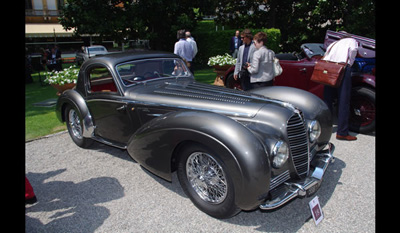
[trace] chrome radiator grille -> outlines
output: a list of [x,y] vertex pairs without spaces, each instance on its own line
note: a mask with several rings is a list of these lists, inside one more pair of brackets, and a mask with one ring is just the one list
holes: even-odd
[[300,115],[301,114],[294,114],[288,121],[287,129],[287,133],[289,141],[289,145],[292,157],[297,174],[301,177],[307,176],[309,169],[309,158],[308,153],[309,155],[308,140],[307,135],[304,123]]

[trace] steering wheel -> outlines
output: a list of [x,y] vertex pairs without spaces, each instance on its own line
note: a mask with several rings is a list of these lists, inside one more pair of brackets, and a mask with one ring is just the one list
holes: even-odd
[[143,76],[145,78],[143,79],[148,79],[154,77],[154,74],[153,73],[148,71],[149,72],[145,72]]

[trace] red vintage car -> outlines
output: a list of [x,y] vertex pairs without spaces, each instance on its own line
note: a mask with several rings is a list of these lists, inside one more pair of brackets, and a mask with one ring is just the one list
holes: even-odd
[[[365,134],[373,132],[375,128],[375,40],[368,38],[342,32],[335,32],[328,30],[325,37],[324,44],[320,43],[308,43],[301,45],[301,52],[275,54],[283,69],[283,73],[274,79],[274,86],[287,86],[302,89],[310,92],[316,95],[322,99],[323,97],[324,86],[310,80],[316,62],[322,58],[329,44],[346,36],[350,36],[358,41],[360,45],[357,57],[352,69],[352,97],[351,101],[350,130],[354,132],[365,133]],[[226,87],[237,89],[241,89],[240,82],[233,79],[234,65],[227,70],[223,78]]]

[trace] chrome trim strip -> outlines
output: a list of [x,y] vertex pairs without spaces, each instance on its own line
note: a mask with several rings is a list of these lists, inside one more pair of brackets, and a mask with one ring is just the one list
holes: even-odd
[[250,118],[256,116],[250,113],[242,113],[227,111],[223,110],[219,110],[202,108],[185,106],[180,106],[165,104],[152,103],[139,101],[128,101],[130,102],[139,105],[143,105],[155,107],[161,107],[174,108],[186,110],[203,111],[212,112],[229,116],[238,117],[245,117]]
[[114,143],[107,140],[103,138],[95,136],[93,136],[92,139],[107,145],[119,148],[120,149],[127,149],[127,146],[125,145]]
[[290,177],[289,170],[286,170],[286,171],[277,176],[272,179],[271,178],[270,185],[270,190],[271,190],[283,183],[287,180],[291,178]]

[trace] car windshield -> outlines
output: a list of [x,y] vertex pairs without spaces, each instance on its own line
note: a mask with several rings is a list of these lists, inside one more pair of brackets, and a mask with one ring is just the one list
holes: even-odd
[[116,66],[117,72],[125,86],[129,86],[140,83],[145,82],[149,80],[155,80],[164,78],[175,77],[189,77],[190,73],[188,69],[184,63],[181,59],[166,58],[164,59],[149,59],[129,62],[120,64]]
[[317,55],[322,56],[323,56],[325,52],[324,45],[320,43],[306,43],[301,45],[301,48],[308,57],[310,58]]

